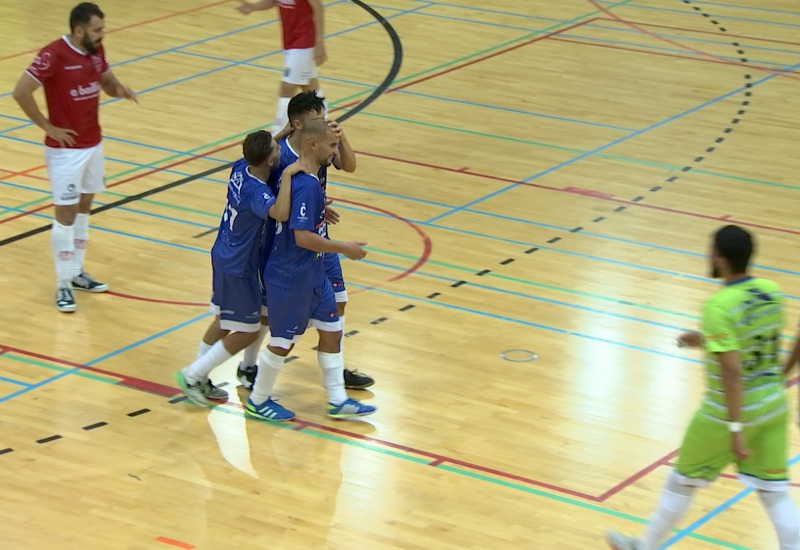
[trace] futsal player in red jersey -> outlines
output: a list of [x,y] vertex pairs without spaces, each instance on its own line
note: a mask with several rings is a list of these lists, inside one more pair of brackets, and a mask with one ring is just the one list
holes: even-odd
[[254,11],[266,10],[278,6],[283,32],[284,56],[285,69],[279,90],[278,106],[271,134],[276,134],[288,124],[288,103],[299,87],[302,91],[314,90],[319,97],[324,97],[318,82],[316,66],[323,64],[327,58],[324,43],[324,13],[322,0],[263,0],[256,2],[240,1],[238,11],[246,15]]
[[[119,82],[109,67],[102,44],[105,34],[104,14],[95,3],[81,3],[74,7],[69,17],[70,33],[44,47],[17,83],[13,96],[27,116],[46,133],[45,158],[53,195],[55,211],[51,241],[57,281],[56,306],[60,312],[73,312],[76,308],[73,289],[97,293],[107,291],[107,285],[97,281],[84,271],[84,256],[88,239],[89,215],[94,194],[104,190],[104,161],[98,113],[100,90],[111,96],[137,101],[134,92]],[[33,92],[43,86],[49,115],[45,117],[37,106]]]

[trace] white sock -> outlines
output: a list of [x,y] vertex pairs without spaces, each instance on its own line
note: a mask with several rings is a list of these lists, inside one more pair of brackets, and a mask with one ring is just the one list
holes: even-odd
[[343,367],[344,369],[343,349],[344,345],[345,333],[346,335],[345,328],[345,316],[343,315],[339,317],[342,327],[342,339],[340,345],[340,354],[342,357],[342,361]]
[[195,384],[206,381],[208,376],[213,369],[234,356],[225,349],[222,339],[213,345],[208,351],[183,370],[185,377],[190,384]]
[[269,332],[269,327],[265,325],[261,325],[257,339],[244,350],[244,354],[242,364],[243,367],[250,367],[256,365],[257,359],[266,336]]
[[213,345],[206,344],[205,342],[201,340],[198,347],[198,353],[197,357],[198,359],[202,357],[207,352],[211,349]]
[[683,485],[679,482],[679,475],[674,471],[668,479],[660,500],[658,507],[651,517],[646,529],[643,539],[642,550],[658,550],[661,544],[690,508],[695,488]]
[[277,377],[284,363],[285,358],[274,353],[267,348],[258,355],[257,363],[258,369],[254,385],[250,395],[250,401],[256,405],[260,405],[267,401],[270,397]]
[[59,288],[70,288],[72,279],[77,275],[74,268],[75,245],[74,238],[74,226],[65,226],[61,224],[56,220],[52,221],[51,244],[56,274],[57,282]]
[[[327,99],[323,99],[324,111],[324,116],[327,117],[328,111],[328,104]],[[316,96],[320,98],[325,98],[325,97],[320,87],[315,92]]]
[[323,372],[324,384],[328,392],[328,401],[333,404],[338,405],[347,400],[348,396],[345,390],[344,385],[343,371],[344,367],[341,350],[339,353],[334,353],[318,352],[318,361]]
[[774,492],[758,491],[759,497],[767,513],[774,526],[778,536],[780,550],[800,550],[800,521],[796,507],[793,501],[787,492]]
[[89,214],[78,213],[75,218],[74,225],[74,263],[77,274],[83,273],[84,260],[86,248],[88,241],[89,219]]
[[279,97],[278,104],[272,130],[272,134],[274,135],[284,128],[288,122],[288,106],[291,98]]

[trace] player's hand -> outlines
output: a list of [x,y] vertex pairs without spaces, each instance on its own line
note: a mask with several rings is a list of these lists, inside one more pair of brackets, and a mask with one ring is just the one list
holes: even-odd
[[53,126],[48,126],[46,133],[48,137],[59,143],[60,147],[72,147],[75,143],[75,139],[72,137],[79,135],[75,130],[60,128]]
[[703,337],[701,333],[693,331],[689,331],[691,332],[686,332],[680,335],[677,340],[678,347],[682,348],[685,347],[695,348],[703,346]]
[[254,11],[254,7],[253,4],[245,0],[240,0],[240,3],[236,10],[245,15],[248,15]]
[[308,173],[308,170],[302,162],[298,160],[284,169],[283,174],[291,177],[298,173],[303,172]]
[[131,88],[123,85],[119,84],[116,91],[116,97],[125,99],[133,101],[138,104],[139,103],[136,95]]
[[738,461],[745,461],[751,455],[751,451],[747,447],[745,441],[744,436],[742,432],[739,432],[731,434],[732,450]]
[[325,50],[324,42],[321,40],[316,43],[314,50],[315,62],[317,66],[324,64],[327,59],[326,48]]
[[343,252],[348,259],[354,260],[358,260],[362,259],[366,256],[367,252],[363,247],[367,245],[367,242],[351,241],[343,245]]
[[341,142],[347,140],[343,130],[336,120],[327,120],[326,122],[331,129],[337,139]]
[[338,212],[330,207],[326,206],[324,213],[324,222],[333,225],[337,224],[340,220],[340,216]]

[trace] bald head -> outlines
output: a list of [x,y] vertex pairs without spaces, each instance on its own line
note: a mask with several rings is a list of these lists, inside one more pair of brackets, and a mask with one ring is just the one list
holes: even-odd
[[309,164],[313,162],[325,167],[330,165],[338,147],[338,139],[328,124],[324,119],[313,119],[304,124],[301,133],[302,151],[302,155]]

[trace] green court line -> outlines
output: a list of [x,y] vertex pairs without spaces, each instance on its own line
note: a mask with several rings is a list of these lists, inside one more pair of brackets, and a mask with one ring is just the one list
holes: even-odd
[[[637,523],[642,525],[647,524],[649,520],[579,500],[557,494],[551,493],[528,486],[504,480],[464,469],[453,467],[446,464],[438,464],[435,468],[456,474],[512,489],[607,515]],[[354,439],[333,435],[312,427],[296,430],[294,424],[254,420],[263,424],[306,434],[319,438],[386,455],[403,460],[423,465],[430,465],[431,460],[389,450]],[[752,549],[692,532],[688,537],[733,550],[752,550]],[[244,412],[219,405],[213,409],[250,420]]]
[[[36,366],[59,372],[63,372],[72,369],[54,365],[11,353],[7,353],[1,357],[4,357],[19,362]],[[74,373],[77,376],[94,380],[114,385],[118,384],[120,380],[99,376],[80,370]]]

